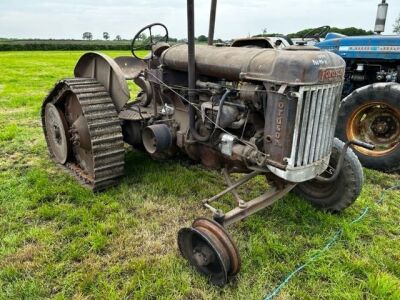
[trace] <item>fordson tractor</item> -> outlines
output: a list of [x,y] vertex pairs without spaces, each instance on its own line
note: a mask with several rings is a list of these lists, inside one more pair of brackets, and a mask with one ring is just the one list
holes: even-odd
[[[177,240],[180,252],[199,272],[209,277],[212,283],[222,285],[227,282],[228,276],[237,274],[240,269],[240,258],[236,244],[225,228],[270,205],[292,191],[319,208],[328,211],[338,212],[350,206],[360,194],[363,183],[363,171],[356,155],[348,148],[351,144],[373,150],[373,145],[355,140],[344,143],[334,137],[345,72],[345,63],[341,57],[331,52],[294,46],[281,49],[253,49],[242,47],[224,47],[194,44],[194,0],[187,0],[188,24],[188,43],[171,46],[168,42],[168,30],[163,24],[153,23],[141,29],[132,40],[132,56],[124,56],[113,59],[101,53],[85,53],[75,65],[74,78],[60,79],[42,104],[42,124],[50,155],[54,161],[67,170],[84,185],[97,191],[119,183],[126,167],[124,160],[124,142],[145,151],[154,159],[167,159],[181,153],[209,168],[221,170],[227,185],[221,192],[202,201],[203,205],[211,211],[213,219],[197,218],[191,226],[180,229]],[[269,181],[269,189],[254,199],[242,199],[237,189],[256,175]],[[230,211],[222,211],[218,199],[231,192],[236,200]],[[134,81],[142,91],[131,101],[127,82]],[[137,49],[145,46],[151,50],[145,58],[139,57]],[[149,33],[149,46],[138,43],[144,32]],[[163,31],[162,39],[156,40],[155,29]],[[243,173],[236,181],[230,177],[230,173]]]

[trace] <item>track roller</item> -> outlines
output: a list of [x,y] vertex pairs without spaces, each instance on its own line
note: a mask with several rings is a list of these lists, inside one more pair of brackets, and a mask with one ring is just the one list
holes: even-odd
[[178,233],[178,244],[181,254],[185,258],[202,274],[209,277],[211,283],[220,286],[226,284],[228,280],[228,276],[233,276],[239,272],[241,262],[238,250],[233,240],[225,229],[221,225],[214,221],[204,218],[198,218],[193,223],[191,228],[182,228]]

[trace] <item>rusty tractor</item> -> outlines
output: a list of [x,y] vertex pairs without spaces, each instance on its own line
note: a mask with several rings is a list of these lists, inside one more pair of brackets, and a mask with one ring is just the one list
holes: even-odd
[[[240,256],[234,241],[225,228],[270,205],[292,191],[322,210],[338,212],[351,205],[359,195],[363,182],[362,167],[349,146],[353,144],[370,149],[374,146],[354,140],[344,143],[334,137],[345,71],[345,62],[336,54],[309,47],[288,46],[282,50],[239,47],[221,47],[210,45],[194,45],[194,13],[193,0],[188,0],[188,43],[169,46],[168,41],[168,30],[163,24],[155,23],[142,28],[132,40],[132,56],[112,58],[100,53],[86,53],[79,59],[74,70],[75,78],[60,80],[45,99],[42,108],[43,130],[52,159],[67,170],[83,184],[96,192],[119,182],[124,173],[124,150],[124,142],[144,150],[155,159],[166,159],[180,152],[210,168],[222,171],[228,187],[202,202],[212,213],[212,219],[202,218],[196,219],[191,226],[180,230],[178,234],[178,244],[181,254],[201,273],[209,277],[212,283],[222,285],[240,270]],[[255,176],[264,176],[271,188],[260,196],[247,201],[239,195],[238,188]],[[214,203],[227,193],[232,193],[238,204],[231,210],[223,213]],[[141,89],[136,98],[131,101],[127,81],[134,81]],[[137,45],[144,32],[149,32],[150,45]],[[143,59],[136,52],[143,47],[150,48],[150,53]],[[151,35],[157,28],[165,32],[160,37]],[[242,173],[242,177],[234,181],[231,177],[231,173]],[[325,60],[325,65],[315,65],[312,61]]]

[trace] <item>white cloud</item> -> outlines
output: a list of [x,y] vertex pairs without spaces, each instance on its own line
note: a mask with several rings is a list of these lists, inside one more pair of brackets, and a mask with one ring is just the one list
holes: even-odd
[[[140,28],[149,23],[156,22],[163,22],[169,27],[171,36],[178,37],[186,37],[186,0],[171,0],[167,1],[153,0],[121,0],[117,1],[105,0],[16,0],[0,2],[0,37],[63,38],[80,38],[83,32],[90,31],[100,39],[103,31],[107,31],[113,36],[119,34],[126,38],[131,38]],[[377,5],[379,0],[370,1],[360,0],[311,0],[307,1],[289,0],[274,1],[270,0],[219,0],[217,12],[216,37],[227,38],[244,36],[260,33],[265,27],[270,32],[290,33],[309,27],[319,26],[328,24],[339,27],[345,27],[352,26],[367,29],[373,29]],[[196,35],[207,34],[210,1],[198,0],[196,4]],[[386,33],[391,33],[394,21],[400,12],[400,1],[389,0],[389,9]]]

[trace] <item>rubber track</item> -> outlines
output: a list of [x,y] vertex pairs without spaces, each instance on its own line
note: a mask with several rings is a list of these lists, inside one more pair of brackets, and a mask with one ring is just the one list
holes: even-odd
[[91,140],[94,170],[94,174],[88,174],[76,163],[68,161],[63,167],[76,177],[80,183],[94,191],[100,191],[119,183],[120,177],[124,175],[124,146],[121,126],[119,118],[109,94],[103,86],[94,79],[86,78],[72,78],[59,81],[43,102],[41,114],[42,120],[42,124],[47,144],[47,139],[44,116],[46,104],[50,102],[54,104],[60,103],[63,100],[66,93],[71,92],[75,94],[82,107],[83,113],[87,121]]

